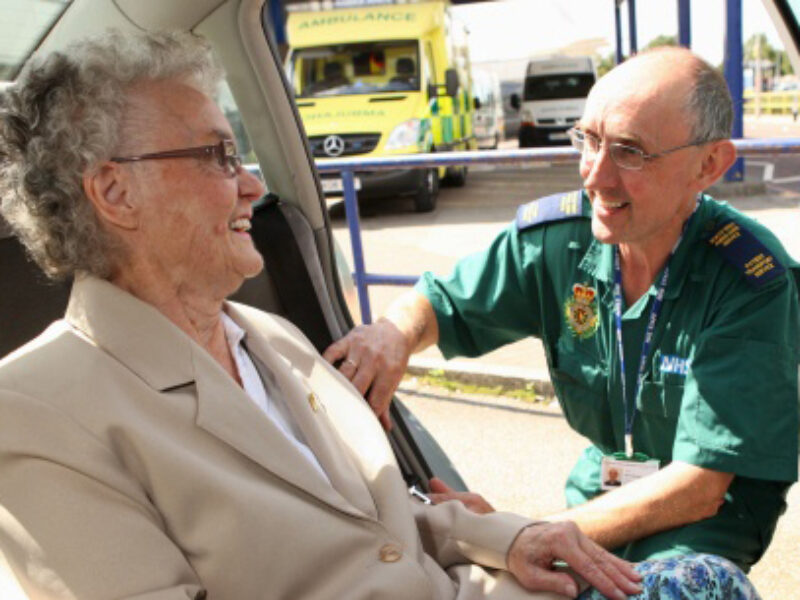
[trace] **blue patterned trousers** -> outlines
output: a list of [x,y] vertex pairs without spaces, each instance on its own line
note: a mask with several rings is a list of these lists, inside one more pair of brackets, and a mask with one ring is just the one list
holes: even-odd
[[[644,589],[642,593],[631,597],[631,600],[761,600],[756,590],[745,574],[736,565],[725,559],[717,556],[704,554],[696,554],[640,562],[636,565],[636,569],[643,577],[642,584]],[[579,600],[601,600],[607,598],[591,587],[579,596]]]

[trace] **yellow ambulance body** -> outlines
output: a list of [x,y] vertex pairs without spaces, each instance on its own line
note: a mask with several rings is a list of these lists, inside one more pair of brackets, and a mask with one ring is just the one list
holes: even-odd
[[[430,1],[417,4],[379,5],[322,11],[290,12],[287,24],[290,49],[287,58],[287,71],[314,156],[321,161],[347,156],[369,157],[473,149],[477,146],[473,135],[470,72],[466,29],[451,17],[446,1]],[[445,169],[408,169],[392,171],[356,172],[356,185],[361,199],[405,195],[413,197],[415,208],[420,212],[432,210],[435,206],[440,176],[453,185],[463,185],[466,177],[466,166]],[[341,179],[335,176],[324,176],[322,181],[325,194],[341,194]]]

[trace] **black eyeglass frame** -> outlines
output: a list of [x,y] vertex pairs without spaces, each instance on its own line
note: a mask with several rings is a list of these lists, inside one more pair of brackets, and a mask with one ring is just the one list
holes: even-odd
[[196,158],[200,159],[215,158],[229,177],[234,177],[242,165],[242,157],[238,154],[234,140],[226,139],[212,145],[170,150],[125,157],[111,157],[110,161],[119,163],[136,162],[146,160],[183,158]]
[[[628,170],[641,170],[647,162],[686,148],[698,146],[719,140],[713,139],[711,140],[699,140],[671,148],[665,150],[657,153],[649,154],[637,147],[616,142],[609,144],[609,149],[610,155],[615,164],[621,168]],[[583,131],[579,128],[573,127],[568,130],[567,133],[574,148],[583,154],[584,150],[585,138],[596,139],[598,143],[598,151],[603,141],[593,135]],[[624,149],[641,158],[642,162],[640,166],[625,165],[620,163],[612,150],[615,147]]]

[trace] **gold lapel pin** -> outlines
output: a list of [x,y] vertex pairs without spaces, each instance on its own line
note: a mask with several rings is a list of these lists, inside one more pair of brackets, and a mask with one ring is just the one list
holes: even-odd
[[307,399],[312,410],[315,413],[319,411],[321,405],[317,397],[313,392],[309,392]]

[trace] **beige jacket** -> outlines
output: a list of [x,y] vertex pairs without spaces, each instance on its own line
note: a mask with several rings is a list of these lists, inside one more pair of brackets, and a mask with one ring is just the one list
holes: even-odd
[[44,334],[0,363],[0,550],[30,598],[145,599],[203,598],[202,589],[210,600],[291,599],[353,599],[548,598],[524,593],[507,573],[497,577],[471,563],[503,569],[508,546],[528,520],[508,514],[474,515],[455,502],[429,508],[409,497],[385,436],[365,402],[343,377],[326,363],[297,329],[283,319],[241,305],[227,304],[226,311],[247,332],[247,348],[272,373],[308,443],[331,480],[331,487],[205,351],[153,308],[105,281],[87,277],[75,284],[65,320],[54,323]]

